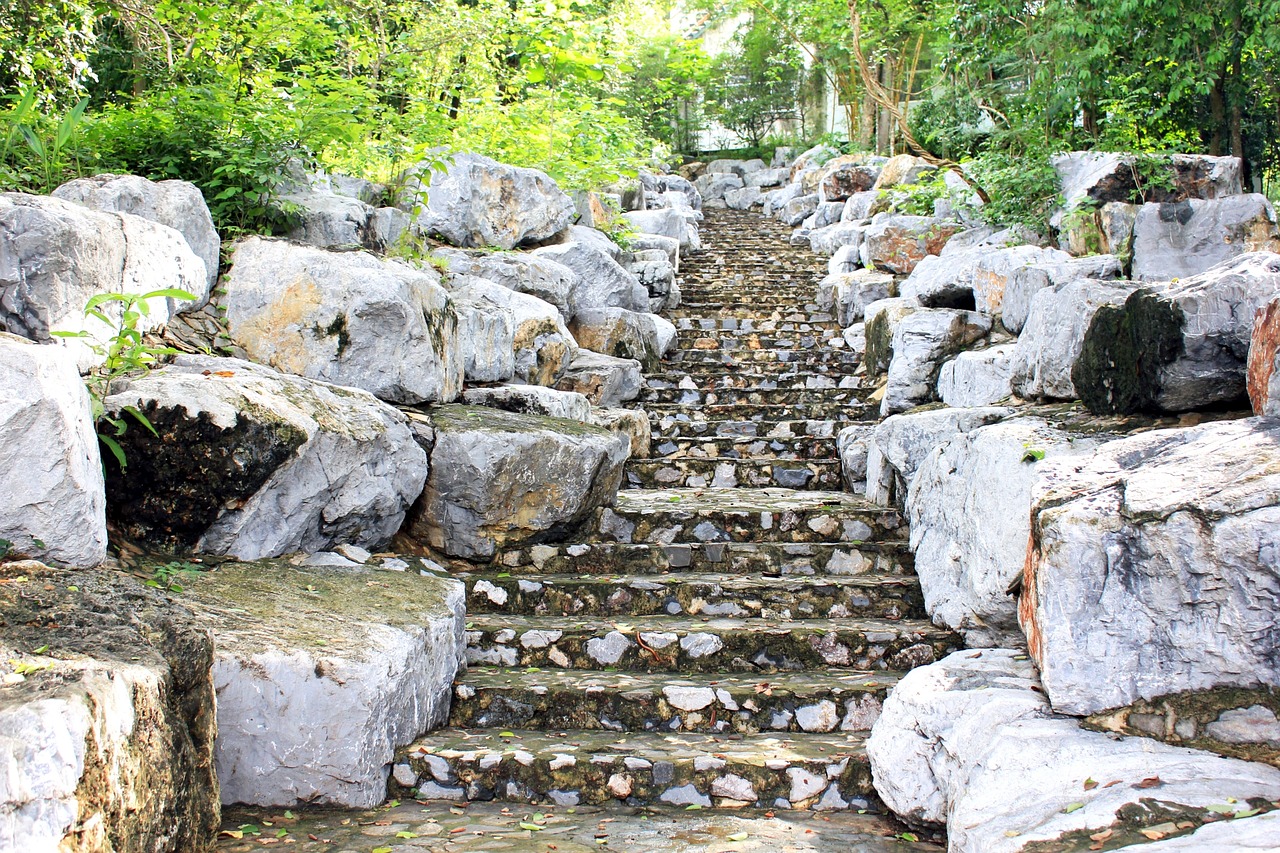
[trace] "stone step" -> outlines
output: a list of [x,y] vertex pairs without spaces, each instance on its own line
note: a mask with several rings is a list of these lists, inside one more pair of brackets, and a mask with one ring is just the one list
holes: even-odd
[[[775,405],[825,404],[832,405],[856,405],[862,403],[873,391],[863,387],[843,388],[839,387],[787,388],[769,387],[779,384],[765,381],[751,387],[741,388],[727,388],[705,391],[668,387],[646,388],[641,391],[636,402],[646,409],[650,403],[675,403],[686,407],[716,405],[770,404]],[[847,377],[855,382],[857,377]]]
[[658,442],[651,451],[651,458],[657,459],[676,458],[716,457],[750,459],[766,459],[815,460],[834,459],[836,455],[836,443],[834,435],[820,436],[737,436],[732,435],[669,439]]
[[725,366],[664,364],[662,369],[647,376],[647,387],[651,389],[672,388],[709,392],[729,388],[743,389],[754,388],[765,390],[806,390],[835,387],[844,388],[866,387],[864,377],[856,373],[856,365],[833,363],[826,364],[746,364],[731,368]]
[[820,439],[833,439],[850,420],[813,419],[772,421],[743,419],[739,420],[695,420],[689,416],[681,420],[678,415],[648,411],[653,438],[675,441],[706,441],[714,439],[729,438],[740,440],[767,439],[778,439],[789,440],[801,437]]
[[679,403],[666,403],[654,401],[643,404],[642,409],[648,413],[652,424],[658,424],[669,419],[677,423],[706,423],[715,424],[729,422],[739,423],[758,419],[762,423],[780,423],[786,421],[798,421],[829,420],[842,425],[852,423],[873,422],[879,418],[879,405],[853,405],[843,402],[763,403],[741,404],[736,403],[708,404],[695,408]]
[[465,630],[467,664],[506,666],[558,667],[563,669],[686,672],[781,672],[833,666],[887,670],[905,670],[934,661],[962,647],[960,636],[922,620],[846,619],[796,619],[784,620],[639,616],[616,619],[556,616],[550,617],[503,614],[473,614]]
[[[769,576],[812,575],[854,576],[859,575],[910,575],[914,574],[912,556],[905,541],[852,543],[700,542],[681,544],[628,544],[608,542],[531,546],[503,551],[497,562],[502,568],[517,576],[532,574],[606,574],[648,575],[679,571],[724,573],[736,575],[756,574]],[[475,571],[475,565],[459,561],[444,561],[456,572]]]
[[841,347],[816,346],[812,349],[764,349],[756,350],[741,348],[733,350],[723,350],[677,349],[663,359],[662,364],[669,370],[690,370],[702,367],[717,371],[721,374],[730,370],[766,371],[778,368],[794,369],[800,367],[811,369],[815,367],[856,366],[861,360],[858,353]]
[[475,667],[455,684],[449,724],[456,727],[491,727],[553,730],[671,731],[749,734],[765,731],[803,732],[868,731],[879,715],[884,698],[900,677],[896,673],[829,668],[815,673],[787,673],[785,678],[772,680],[754,676],[713,673],[705,676],[675,676],[663,673],[585,673],[574,670],[539,670]]
[[598,510],[589,529],[602,541],[662,544],[693,542],[855,542],[900,540],[906,538],[905,522],[897,509],[878,506],[845,492],[796,490],[776,488],[705,489],[631,489],[619,491],[613,507]]
[[729,317],[759,321],[767,320],[827,325],[835,327],[835,316],[829,310],[810,310],[802,306],[798,309],[795,303],[773,307],[743,302],[725,302],[715,301],[688,303],[682,300],[681,306],[666,313],[674,322],[676,318]]
[[625,733],[573,730],[561,732],[485,729],[448,729],[432,733],[396,753],[391,794],[405,798],[550,803],[564,807],[623,801],[630,805],[723,806],[830,810],[871,809],[875,801],[862,735],[855,733],[717,735],[702,733]]
[[676,456],[657,460],[630,460],[626,466],[627,488],[651,489],[656,488],[770,488],[836,490],[842,486],[841,462],[836,458],[797,460],[721,457],[697,458]]
[[835,619],[853,616],[885,619],[926,618],[918,580],[911,576],[855,576],[837,577],[769,576],[683,572],[662,575],[560,574],[524,574],[516,578],[507,573],[484,572],[466,575],[468,614],[514,614],[530,616],[589,615],[595,617],[669,615],[774,619],[825,617]]
[[759,320],[711,316],[709,317],[670,317],[679,332],[693,331],[706,332],[737,332],[745,335],[752,334],[793,334],[798,332],[827,331],[840,332],[839,326],[833,322],[816,324],[791,321]]

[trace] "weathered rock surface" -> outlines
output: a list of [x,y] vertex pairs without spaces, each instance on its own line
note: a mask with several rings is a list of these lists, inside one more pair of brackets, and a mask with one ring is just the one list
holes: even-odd
[[788,200],[782,208],[781,218],[783,222],[793,227],[800,225],[804,220],[816,211],[820,200],[815,192],[810,194],[800,195]]
[[1088,453],[1104,439],[1062,431],[1037,418],[1016,418],[962,432],[939,446],[923,460],[910,484],[906,505],[911,531],[911,544],[927,610],[935,624],[962,632],[971,647],[1019,647],[1024,641],[1018,624],[1016,600],[1007,593],[1011,584],[1021,576],[1030,529],[1031,489],[1043,460]]
[[577,422],[470,407],[451,406],[432,411],[435,441],[431,456],[431,476],[410,520],[412,536],[452,556],[480,559],[492,558],[498,549],[549,540],[572,529],[598,507],[611,502],[619,486],[630,443],[626,436]]
[[968,409],[941,408],[892,416],[876,425],[869,441],[866,468],[866,497],[875,503],[887,506],[904,504],[912,481],[919,467],[935,448],[958,435],[1012,416],[1017,410],[1010,407],[980,407]]
[[526,253],[486,252],[466,252],[454,249],[438,249],[432,253],[434,257],[441,257],[447,262],[449,274],[459,276],[473,276],[486,279],[514,291],[536,297],[552,305],[566,318],[571,314],[571,296],[577,284],[577,275],[569,268],[548,258]]
[[1076,365],[1082,354],[1086,335],[1096,314],[1105,306],[1120,306],[1139,285],[1129,282],[1111,282],[1081,279],[1042,289],[1033,297],[1029,313],[1013,354],[1012,384],[1016,393],[1024,398],[1073,399],[1078,396],[1074,376]]
[[753,207],[761,206],[763,193],[759,186],[754,185],[727,191],[724,198],[727,207],[736,210],[748,210]]
[[959,230],[955,224],[940,222],[930,217],[899,215],[888,215],[882,218],[878,217],[864,230],[861,255],[864,267],[880,269],[898,275],[908,275],[927,255],[937,255],[950,237]]
[[1213,199],[1242,193],[1241,164],[1239,158],[1176,154],[1168,159],[1168,184],[1158,181],[1144,180],[1134,156],[1100,151],[1076,151],[1058,155],[1052,159],[1061,183],[1064,208],[1055,215],[1055,227],[1061,222],[1063,213],[1075,210],[1087,204],[1102,205],[1111,202],[1175,202],[1187,199]]
[[972,277],[972,290],[977,311],[993,317],[1002,315],[1005,296],[1010,280],[1022,270],[1036,265],[1062,263],[1070,263],[1073,259],[1067,253],[1054,249],[1045,249],[1031,244],[986,252],[977,260]]
[[1015,334],[1023,330],[1035,294],[1049,286],[1063,285],[1079,279],[1113,280],[1122,278],[1123,266],[1119,258],[1113,255],[1096,255],[1087,257],[1069,259],[1059,263],[1054,262],[1033,264],[1013,270],[1009,274],[1005,286],[1001,314],[1001,322],[1004,327]]
[[857,424],[843,428],[837,435],[837,450],[841,463],[842,479],[846,490],[856,493],[864,492],[867,478],[867,468],[869,449],[875,427],[870,424]]
[[555,387],[560,390],[577,392],[586,396],[594,406],[613,407],[638,396],[644,382],[640,363],[632,359],[623,359],[583,349],[574,352],[570,366]]
[[877,301],[894,297],[897,293],[893,276],[864,269],[852,272],[829,275],[817,284],[816,304],[820,309],[834,308],[837,322],[843,327],[847,327],[862,319],[867,305]]
[[411,572],[374,571],[363,567],[297,568],[279,563],[232,564],[202,574],[186,586],[183,597],[195,614],[195,623],[217,636],[212,676],[217,692],[217,770],[223,803],[287,806],[309,803],[371,808],[384,800],[394,750],[447,720],[453,680],[463,663],[464,588],[461,581]]
[[60,186],[50,194],[55,197],[80,204],[98,211],[132,214],[165,225],[181,233],[193,252],[205,264],[207,284],[203,291],[206,296],[216,280],[219,268],[220,238],[215,228],[207,205],[199,189],[191,182],[176,180],[154,182],[142,177],[129,175],[102,174],[93,177],[76,179]]
[[466,389],[461,400],[468,406],[482,406],[517,413],[543,416],[581,421],[589,421],[592,412],[590,402],[582,394],[534,385],[509,384]]
[[318,186],[301,185],[290,188],[278,197],[278,205],[283,206],[282,216],[291,226],[286,235],[289,240],[318,248],[348,248],[361,246],[373,249],[385,249],[388,241],[377,236],[375,222],[376,212],[373,207],[358,198],[334,193],[326,182]]
[[1280,300],[1274,300],[1256,312],[1250,340],[1246,369],[1247,390],[1253,411],[1256,415],[1272,417],[1280,415],[1280,364]]
[[1245,397],[1248,348],[1256,312],[1280,295],[1280,254],[1262,252],[1239,256],[1204,273],[1169,284],[1140,289],[1120,303],[1096,311],[1082,340],[1081,354],[1071,376],[1085,404],[1094,412],[1131,412],[1143,410],[1185,411],[1215,404],[1241,401]]
[[691,251],[699,249],[701,245],[695,223],[680,210],[669,208],[652,211],[630,212],[623,214],[633,229],[644,234],[667,237],[678,240],[682,251]]
[[96,567],[106,556],[107,539],[103,477],[90,402],[71,353],[63,347],[36,344],[18,336],[0,333],[0,535],[13,555],[26,555],[77,567]]
[[16,851],[123,850],[207,853],[213,850],[219,826],[218,782],[214,773],[214,688],[210,675],[213,650],[209,634],[194,625],[188,608],[118,572],[57,570],[32,560],[0,564],[0,624],[6,625],[0,645],[0,737],[0,849]]
[[297,375],[369,391],[382,399],[403,403],[448,402],[461,391],[464,364],[457,329],[457,316],[437,273],[379,259],[362,252],[332,252],[253,237],[241,242],[233,255],[225,314],[233,339],[255,361]]
[[461,351],[465,382],[499,382],[512,379],[515,369],[514,337],[515,333],[514,313],[491,298],[495,292],[504,296],[512,296],[512,292],[483,279],[460,278],[453,280],[450,301],[457,319],[457,336]]
[[[500,370],[493,372],[497,379],[514,378],[516,382],[552,386],[565,374],[578,344],[557,310],[551,305],[534,296],[505,288],[486,279],[458,278],[451,281],[454,296],[473,305],[479,305],[491,313],[495,310],[509,314],[512,330],[508,345],[511,351],[512,372],[503,377]],[[465,352],[475,349],[476,343],[459,342]],[[462,315],[464,308],[460,307],[457,312]],[[493,357],[499,357],[495,349]],[[470,380],[479,376],[468,376]]]
[[123,472],[109,460],[107,480],[109,516],[128,535],[173,550],[199,550],[251,559],[298,551],[317,552],[345,542],[376,549],[385,545],[399,528],[409,506],[421,492],[427,472],[427,456],[415,442],[404,415],[363,391],[315,382],[241,360],[182,355],[174,363],[137,379],[118,383],[105,406],[115,416],[127,405],[143,411],[160,436],[135,426],[118,438],[129,464]]
[[438,234],[453,245],[472,248],[489,246],[505,249],[546,240],[571,225],[576,215],[575,203],[545,173],[532,169],[510,166],[476,154],[462,153],[451,156],[444,171],[432,170],[428,187],[417,176],[408,182],[402,199],[405,209],[412,208],[424,191],[427,199],[417,214],[416,225],[424,234]]
[[990,318],[971,312],[949,309],[921,309],[903,318],[894,329],[892,345],[893,353],[887,373],[887,382],[881,408],[884,417],[936,399],[937,373],[943,361],[983,337],[992,329]]
[[961,794],[968,761],[988,746],[994,733],[1010,721],[1048,717],[1052,713],[1042,695],[1034,691],[1039,685],[1035,668],[1025,653],[1004,649],[954,652],[940,661],[907,673],[888,697],[866,745],[877,792],[893,812],[914,824],[941,824],[946,822],[950,806]]
[[1264,251],[1280,253],[1280,233],[1274,208],[1264,195],[1251,194],[1204,201],[1193,200],[1164,204],[1146,204],[1138,211],[1134,228],[1132,277],[1139,281],[1168,281],[1197,275],[1245,253]]
[[1055,711],[1086,715],[1158,695],[1230,685],[1277,685],[1280,681],[1273,605],[1280,580],[1274,558],[1280,519],[1280,426],[1270,419],[1248,419],[1181,429],[1148,432],[1103,445],[1091,455],[1046,464],[1032,493],[1032,528],[1020,604],[1020,619]]
[[1082,256],[1106,253],[1132,260],[1134,228],[1140,205],[1121,202],[1108,202],[1092,212],[1078,209],[1060,223],[1064,231],[1058,239],[1073,255]]
[[651,454],[652,431],[648,415],[644,410],[621,408],[593,408],[586,420],[595,425],[626,436],[630,445],[630,459],[642,459],[649,458]]
[[860,248],[866,223],[841,221],[812,230],[808,237],[810,248],[819,255],[833,256],[843,251],[845,253],[846,263],[851,262],[860,266]]
[[880,173],[882,158],[869,158],[864,155],[849,155],[836,158],[826,163],[821,169],[818,176],[818,192],[822,202],[844,202],[855,194],[870,191],[875,185]]
[[532,256],[554,261],[572,270],[578,278],[568,300],[569,310],[564,319],[571,321],[579,312],[615,307],[644,312],[648,307],[648,293],[635,277],[604,251],[579,242],[570,242],[540,248],[533,251]]
[[[209,292],[207,271],[179,231],[133,214],[99,212],[63,199],[5,192],[0,195],[0,330],[41,342],[53,341],[52,331],[85,332],[104,342],[114,330],[83,314],[88,299],[102,293],[144,293],[167,288],[179,288],[196,296],[195,302],[153,298],[148,315],[139,319],[138,329],[145,332],[165,324],[173,312],[203,304]],[[103,360],[79,340],[64,342],[73,351],[82,372]],[[119,307],[108,304],[100,309],[110,317],[119,317]]]
[[658,327],[655,321],[656,315],[617,308],[582,311],[575,316],[570,329],[578,343],[583,348],[619,358],[639,361],[647,370],[655,370],[662,356],[663,342],[659,341]]
[[901,185],[917,183],[923,177],[930,175],[937,169],[926,161],[913,155],[901,154],[890,158],[883,163],[878,177],[872,188],[877,191]]
[[865,364],[868,375],[874,376],[884,373],[888,368],[893,356],[893,341],[896,327],[904,318],[922,308],[914,298],[897,297],[876,301],[864,307],[864,316]]
[[939,399],[948,406],[961,408],[990,405],[1005,399],[1012,393],[1012,376],[1014,344],[1002,344],[985,349],[961,352],[953,359],[944,363],[939,371],[937,390]]

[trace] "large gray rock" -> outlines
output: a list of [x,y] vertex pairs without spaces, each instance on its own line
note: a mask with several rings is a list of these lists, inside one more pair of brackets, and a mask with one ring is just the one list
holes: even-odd
[[695,222],[679,210],[670,208],[657,210],[625,213],[624,216],[634,230],[644,234],[673,238],[679,241],[682,252],[694,251],[701,247],[698,231]]
[[105,560],[107,540],[103,475],[89,398],[70,351],[58,346],[37,344],[19,337],[0,332],[0,539],[8,540],[10,552],[79,567],[93,567]]
[[577,314],[570,328],[579,345],[586,349],[623,359],[635,359],[647,370],[655,370],[662,356],[662,345],[659,338],[655,315],[615,308],[601,310],[583,311]]
[[965,431],[938,446],[920,465],[910,485],[906,506],[911,532],[911,545],[927,611],[935,624],[962,632],[969,647],[1021,646],[1024,641],[1018,623],[1016,600],[1007,593],[1010,586],[1022,573],[1030,527],[1031,489],[1043,460],[1088,453],[1103,439],[1061,431],[1039,418],[1015,418]]
[[863,265],[900,275],[909,275],[926,256],[939,254],[948,240],[959,229],[954,223],[940,222],[931,217],[899,215],[876,216],[865,229],[861,250]]
[[903,185],[918,183],[922,178],[931,177],[937,168],[921,158],[907,154],[901,154],[890,158],[881,165],[881,169],[876,181],[871,188],[877,191]]
[[1053,215],[1053,226],[1058,227],[1067,213],[1082,208],[1104,205],[1108,203],[1174,202],[1189,199],[1215,199],[1242,193],[1241,164],[1239,158],[1176,154],[1167,160],[1167,181],[1144,180],[1135,155],[1096,151],[1075,151],[1054,156],[1053,161],[1061,186],[1064,206]]
[[1107,202],[1095,210],[1077,210],[1060,222],[1059,243],[1074,255],[1083,256],[1105,253],[1132,259],[1134,229],[1140,205],[1121,202]]
[[986,250],[981,247],[960,252],[956,252],[939,256],[929,255],[920,260],[900,286],[901,295],[914,299],[926,307],[973,309],[975,303],[972,286],[974,269]]
[[1023,245],[982,253],[975,266],[972,277],[972,291],[977,312],[998,318],[1003,312],[1003,304],[1009,281],[1022,270],[1036,265],[1069,263],[1073,260],[1067,253],[1054,249],[1047,249],[1032,245]]
[[847,327],[863,318],[866,307],[871,303],[896,296],[896,286],[892,275],[865,270],[829,275],[820,281],[817,287],[816,304],[820,309],[833,309],[840,326]]
[[512,292],[483,279],[457,278],[452,280],[450,300],[457,318],[457,337],[461,351],[465,382],[499,382],[512,379],[515,369],[514,337],[515,333],[514,313],[493,299],[493,295],[510,296]]
[[1129,294],[1125,300],[1097,310],[1082,339],[1081,354],[1071,376],[1083,402],[1094,412],[1130,412],[1154,409],[1176,412],[1243,400],[1246,394],[1246,372],[1249,344],[1256,312],[1280,295],[1280,253],[1252,253],[1224,263],[1204,273],[1166,285],[1154,285]]
[[511,412],[582,421],[590,421],[592,410],[589,400],[582,394],[534,385],[509,384],[467,389],[463,395],[463,402],[469,406],[482,406]]
[[880,174],[881,166],[884,162],[883,158],[868,157],[864,155],[847,155],[828,161],[818,172],[818,192],[822,202],[844,202],[854,195],[872,190]]
[[749,186],[731,190],[726,193],[724,198],[727,208],[735,210],[748,210],[753,207],[757,207],[763,205],[763,194],[759,186]]
[[665,237],[660,235],[635,234],[630,237],[629,241],[631,253],[636,254],[648,250],[662,250],[666,255],[668,261],[673,269],[678,272],[680,264],[679,241],[674,238]]
[[1078,395],[1073,372],[1082,353],[1085,337],[1096,314],[1105,306],[1121,305],[1139,285],[1128,282],[1082,279],[1042,289],[1033,297],[1028,317],[1013,353],[1012,383],[1015,392],[1022,397],[1032,399],[1075,399]]
[[871,218],[871,211],[878,198],[878,193],[871,191],[853,194],[845,203],[845,207],[841,217],[841,221],[852,222],[863,221]]
[[453,245],[472,248],[489,246],[505,249],[545,241],[571,225],[576,215],[575,203],[544,173],[533,169],[510,166],[476,154],[462,153],[451,156],[444,169],[431,170],[428,184],[424,186],[422,175],[428,170],[419,167],[407,183],[402,198],[402,206],[410,210],[417,204],[416,225],[423,233],[439,235]]
[[877,794],[893,812],[914,824],[945,824],[951,804],[960,795],[969,759],[989,746],[995,732],[1003,725],[1017,720],[1049,717],[1052,712],[1040,692],[1036,670],[1025,653],[1006,649],[991,649],[955,652],[940,661],[908,672],[886,699],[866,746]]
[[[106,293],[140,294],[173,287],[192,293],[196,300],[151,299],[148,314],[139,318],[138,329],[145,332],[164,325],[174,311],[191,309],[207,300],[209,289],[207,270],[180,233],[165,225],[127,213],[103,213],[63,199],[7,192],[0,195],[0,330],[41,342],[52,341],[54,331],[76,332],[85,331],[102,344],[113,334],[113,328],[83,314],[90,297]],[[103,361],[80,338],[63,342],[72,350],[82,372]],[[120,317],[119,305],[108,303],[99,309],[113,319]]]
[[793,227],[800,225],[804,220],[816,211],[819,201],[817,193],[795,196],[787,201],[782,209],[781,220],[786,224]]
[[851,251],[853,261],[860,264],[860,250],[865,224],[858,222],[845,222],[841,221],[813,229],[809,235],[809,246],[815,253],[826,256],[833,256],[840,251],[846,249]]
[[702,208],[702,197],[697,188],[690,180],[679,175],[655,175],[642,173],[640,179],[645,187],[659,193],[678,192],[683,193],[689,206],[696,211]]
[[580,225],[574,225],[562,232],[560,243],[572,242],[579,243],[604,253],[616,261],[620,261],[623,253],[622,248],[601,230]]
[[773,168],[750,173],[745,179],[748,187],[770,188],[783,186],[787,181],[788,168]]
[[121,572],[59,570],[31,560],[0,564],[0,661],[0,822],[0,849],[8,851],[189,851],[203,853],[214,850],[221,817],[213,758],[215,693],[209,670],[213,652],[209,633],[195,625],[185,605]]
[[409,523],[412,535],[436,549],[455,557],[490,559],[501,549],[550,540],[568,533],[597,507],[612,502],[621,481],[622,467],[629,455],[630,441],[621,434],[572,421],[517,414],[476,407],[454,406],[432,411],[435,441],[431,456],[431,476]]
[[403,414],[366,392],[305,379],[241,360],[181,355],[173,364],[115,386],[105,406],[116,417],[126,405],[143,411],[160,436],[135,426],[118,438],[129,464],[124,472],[110,462],[107,475],[108,515],[129,536],[175,551],[201,550],[250,560],[295,551],[321,551],[345,542],[376,549],[387,545],[422,489],[427,473],[427,456],[417,444]]
[[1258,193],[1204,201],[1192,200],[1166,204],[1146,204],[1138,212],[1134,228],[1132,278],[1141,281],[1166,281],[1194,276],[1245,253],[1263,251],[1280,252],[1280,233],[1274,209],[1266,197]]
[[1001,314],[1001,322],[1010,332],[1020,333],[1024,328],[1034,296],[1041,290],[1053,286],[1066,284],[1079,279],[1112,280],[1121,278],[1123,274],[1123,263],[1115,255],[1095,255],[1056,262],[1032,264],[1010,271],[1005,284]]
[[842,480],[846,490],[856,493],[865,492],[869,449],[875,427],[870,424],[855,424],[843,428],[837,435],[837,451],[841,464]]
[[961,352],[954,358],[944,363],[939,371],[937,390],[939,399],[948,406],[961,408],[990,405],[1008,398],[1012,393],[1012,376],[1014,344],[1002,344],[985,349]]
[[893,341],[896,328],[904,318],[921,309],[920,305],[914,298],[896,297],[875,301],[864,307],[865,364],[868,375],[875,376],[886,372],[893,357]]
[[877,424],[868,443],[866,470],[866,497],[879,505],[904,505],[909,491],[909,487],[923,461],[938,447],[958,435],[1010,417],[1017,411],[1010,407],[981,407],[972,409],[942,408],[892,416]]
[[[532,295],[507,289],[486,279],[468,277],[453,279],[454,297],[504,312],[510,317],[512,333],[506,344],[511,349],[512,371],[505,377],[524,383],[549,386],[555,384],[567,370],[578,344],[554,307]],[[476,342],[460,344],[466,350],[476,348]]]
[[219,268],[220,238],[215,228],[207,205],[198,187],[188,181],[172,180],[154,182],[142,177],[129,175],[101,174],[93,177],[76,179],[64,184],[53,191],[52,196],[80,204],[98,211],[132,214],[165,225],[181,233],[195,255],[204,262],[207,276],[206,295],[216,281]]
[[559,390],[578,392],[586,396],[594,406],[609,408],[636,398],[645,383],[640,364],[637,360],[619,358],[579,348],[574,354],[568,369],[555,386]]
[[218,699],[216,759],[222,802],[284,807],[310,803],[370,809],[384,801],[393,752],[448,719],[452,681],[464,664],[465,589],[459,580],[407,572],[374,571],[363,567],[303,568],[274,564],[226,564],[187,583],[182,598],[195,613],[195,622],[218,638],[212,673]]
[[385,400],[404,403],[448,402],[460,393],[463,377],[463,359],[457,332],[457,316],[437,273],[378,258],[363,252],[332,252],[253,237],[240,242],[233,256],[225,304],[227,322],[233,339],[254,361],[304,377],[367,390]]
[[566,318],[571,314],[571,297],[577,285],[577,274],[569,268],[549,258],[523,253],[493,252],[466,252],[455,249],[437,249],[431,256],[445,259],[450,275],[479,277],[494,282],[514,291],[536,297],[552,305]]
[[859,245],[852,244],[842,246],[836,249],[828,261],[828,275],[853,272],[861,268]]
[[1167,694],[1224,686],[1280,686],[1280,639],[1274,630],[1276,589],[1280,586],[1280,570],[1272,556],[1280,545],[1280,425],[1269,419],[1250,419],[1175,430],[1152,431],[1103,445],[1090,456],[1065,459],[1044,466],[1032,493],[1032,530],[1020,605],[1022,624],[1055,710],[1083,715]]
[[357,198],[333,193],[328,187],[296,186],[279,195],[275,202],[283,217],[290,226],[286,236],[291,241],[320,248],[329,248],[361,246],[381,250],[386,247],[376,236],[374,207]]
[[949,309],[932,309],[924,308],[906,316],[897,325],[893,333],[892,356],[887,373],[887,382],[881,408],[883,417],[935,400],[938,372],[943,362],[961,350],[981,339],[992,330],[990,318],[972,312]]
[[718,173],[707,173],[696,179],[694,185],[704,202],[711,200],[723,200],[728,192],[743,188],[745,184],[743,179],[736,174]]
[[667,254],[662,248],[634,250],[621,263],[627,271],[634,275],[648,294],[650,310],[657,312],[667,307],[676,278],[676,271],[670,262]]
[[844,202],[820,202],[814,212],[811,227],[815,229],[823,229],[840,223],[844,207]]
[[1275,300],[1256,312],[1248,351],[1246,384],[1251,406],[1255,414],[1268,417],[1280,416],[1280,341],[1280,300]]
[[605,252],[578,241],[541,247],[533,251],[532,256],[554,261],[572,270],[578,276],[568,300],[569,310],[564,319],[571,321],[579,312],[617,307],[635,311],[646,311],[648,306],[648,293],[635,277]]

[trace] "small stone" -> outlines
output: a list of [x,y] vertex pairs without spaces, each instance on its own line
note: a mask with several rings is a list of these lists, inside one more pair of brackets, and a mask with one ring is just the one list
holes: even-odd
[[836,703],[829,700],[824,700],[819,703],[798,708],[795,713],[798,725],[806,732],[828,732],[835,729],[839,720]]
[[726,761],[712,756],[699,756],[694,759],[694,767],[695,771],[717,770],[722,768],[726,765]]
[[633,644],[625,635],[617,631],[611,631],[602,638],[591,638],[586,645],[587,655],[600,664],[609,665],[617,663]]
[[577,761],[576,757],[572,755],[562,754],[555,754],[551,761],[547,764],[550,770],[555,771],[576,765]]
[[465,799],[465,790],[460,787],[448,787],[442,786],[433,781],[428,781],[419,787],[417,797],[424,800],[434,800],[461,801]]
[[494,641],[500,644],[509,644],[516,636],[516,631],[512,629],[503,629],[496,632],[493,636]]
[[714,780],[711,787],[711,795],[737,801],[750,803],[756,801],[757,795],[754,788],[750,782],[744,778],[731,774]]
[[663,693],[670,705],[675,708],[685,711],[696,711],[711,705],[715,700],[715,691],[711,688],[701,687],[668,686],[663,688]]
[[372,558],[372,553],[360,546],[348,543],[344,543],[333,548],[335,552],[357,563],[363,564],[369,562]]
[[544,648],[559,640],[564,633],[559,630],[553,630],[535,629],[527,631],[520,636],[520,644],[525,648],[531,649],[540,648]]
[[448,784],[457,781],[450,764],[443,757],[436,755],[424,755],[421,760],[427,765],[428,770],[435,781]]
[[471,686],[466,684],[458,684],[455,689],[455,695],[458,700],[468,700],[474,697],[475,693],[475,689]]
[[787,775],[791,779],[790,802],[795,803],[809,799],[823,791],[827,784],[825,779],[802,768],[792,767],[787,770]]
[[548,796],[555,805],[562,807],[571,807],[579,805],[580,801],[580,796],[578,792],[569,791],[552,790],[548,792]]
[[659,799],[664,802],[680,806],[697,805],[709,808],[712,804],[710,797],[700,793],[694,785],[692,783],[668,789],[661,794]]
[[568,655],[558,648],[552,647],[548,652],[548,660],[553,664],[559,667],[568,668],[572,665]]
[[619,799],[624,799],[630,795],[633,787],[633,783],[630,776],[623,774],[612,774],[609,779],[606,786],[611,795]]
[[404,560],[397,558],[385,558],[381,563],[381,568],[385,570],[402,572],[406,571],[410,568],[410,564]]
[[518,580],[518,587],[521,593],[531,594],[540,592],[543,588],[543,584],[538,582],[523,580]]
[[473,594],[483,595],[488,598],[490,602],[500,606],[505,604],[508,599],[508,591],[484,579],[475,582],[473,589]]
[[814,811],[822,811],[843,810],[849,808],[849,803],[841,796],[837,782],[833,782],[827,789],[820,800],[812,807]]
[[1209,723],[1206,727],[1206,735],[1222,742],[1235,744],[1256,743],[1280,743],[1280,724],[1275,713],[1262,705],[1254,705],[1247,708],[1224,711],[1215,722]]
[[646,645],[658,650],[665,648],[680,640],[677,634],[670,632],[641,632],[640,637]]
[[417,782],[417,774],[410,765],[401,763],[393,765],[393,777],[397,783],[404,787],[409,788],[414,787]]
[[717,636],[713,634],[700,632],[687,635],[680,640],[681,647],[690,658],[697,659],[714,654],[723,648],[723,641]]
[[491,769],[501,764],[502,756],[498,754],[489,754],[480,758],[478,764],[479,769],[484,770]]
[[731,694],[726,690],[717,687],[716,692],[716,698],[725,709],[729,711],[735,711],[739,710],[739,706],[733,699]]
[[789,765],[789,761],[782,759],[769,759],[765,761],[765,767],[770,770],[776,771],[788,769]]
[[570,545],[566,550],[566,552],[569,556],[577,558],[589,553],[591,549],[589,545],[583,544]]
[[668,784],[673,780],[675,768],[674,763],[669,761],[660,761],[654,763],[653,770],[653,781],[655,785],[664,785]]
[[793,713],[789,711],[773,712],[770,724],[770,728],[776,730],[788,730],[794,717]]
[[701,542],[720,540],[726,538],[724,533],[720,530],[710,521],[703,521],[693,528],[692,535]]
[[624,766],[630,770],[642,770],[652,768],[653,763],[645,759],[632,756],[624,757]]
[[535,758],[534,754],[525,750],[516,750],[513,754],[513,758],[520,764],[523,766],[531,766]]

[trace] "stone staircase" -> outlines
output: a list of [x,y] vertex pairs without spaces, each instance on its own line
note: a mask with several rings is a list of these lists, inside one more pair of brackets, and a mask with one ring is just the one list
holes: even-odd
[[633,805],[816,809],[875,808],[863,741],[898,673],[960,648],[960,638],[926,621],[900,514],[842,493],[835,437],[843,425],[873,416],[833,317],[809,303],[823,266],[811,253],[786,245],[787,229],[757,215],[709,209],[703,231],[707,250],[683,262],[684,305],[670,314],[679,329],[678,348],[650,378],[639,404],[651,414],[654,458],[632,461],[615,506],[600,510],[579,542],[508,550],[492,568],[467,567],[469,671],[457,681],[450,725],[402,750],[395,763],[395,795],[460,801],[497,800],[567,806],[621,801]]

